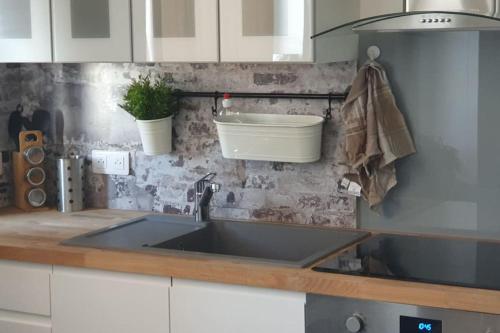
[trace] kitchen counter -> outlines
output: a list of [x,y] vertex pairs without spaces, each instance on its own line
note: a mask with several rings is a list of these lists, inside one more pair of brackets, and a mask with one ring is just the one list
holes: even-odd
[[500,315],[500,292],[487,290],[409,282],[315,272],[308,268],[296,268],[280,267],[267,264],[259,265],[236,260],[224,260],[193,256],[193,257],[150,254],[71,247],[59,245],[61,241],[75,236],[148,214],[144,212],[113,210],[91,210],[69,214],[61,214],[55,211],[25,213],[13,208],[0,210],[0,259],[30,262],[53,265],[58,265],[188,279],[295,291],[361,299],[489,313]]

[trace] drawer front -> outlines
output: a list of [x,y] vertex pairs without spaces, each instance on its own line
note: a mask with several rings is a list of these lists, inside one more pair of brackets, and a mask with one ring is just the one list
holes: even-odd
[[290,292],[239,286],[174,279],[171,294],[170,304],[171,308],[171,333],[227,332],[248,333],[276,333],[280,332],[293,333],[305,333],[305,294],[296,292]]
[[[50,279],[52,270],[51,266],[24,263],[9,261],[0,261],[0,309],[45,316],[50,316]],[[0,332],[11,332],[8,330],[0,330]]]
[[139,275],[62,267],[55,266],[54,270],[52,290],[53,294],[53,320],[54,333],[169,333],[169,295],[171,279]]
[[51,333],[51,323],[50,318],[24,314],[16,313],[5,311],[0,310],[0,332],[11,333]]

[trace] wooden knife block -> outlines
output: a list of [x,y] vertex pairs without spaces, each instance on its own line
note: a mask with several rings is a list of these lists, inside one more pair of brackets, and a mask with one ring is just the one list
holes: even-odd
[[[34,207],[29,203],[27,198],[28,192],[34,188],[38,188],[45,191],[45,183],[38,186],[34,186],[29,183],[26,178],[27,173],[33,166],[25,159],[24,152],[31,147],[39,147],[43,148],[43,134],[39,131],[24,131],[19,134],[20,150],[21,151],[12,153],[13,178],[14,188],[14,203],[16,207],[26,211],[38,211],[47,210],[45,204],[41,207]],[[45,161],[36,166],[43,168]]]

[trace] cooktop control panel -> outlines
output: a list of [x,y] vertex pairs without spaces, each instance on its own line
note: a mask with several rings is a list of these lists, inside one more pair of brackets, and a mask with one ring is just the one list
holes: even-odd
[[420,333],[500,333],[500,316],[478,313],[391,303],[368,301],[308,294],[306,305],[306,333]]
[[429,24],[434,23],[450,23],[452,22],[452,18],[450,17],[433,17],[435,18],[429,17],[422,17],[420,20],[421,23],[425,23]]

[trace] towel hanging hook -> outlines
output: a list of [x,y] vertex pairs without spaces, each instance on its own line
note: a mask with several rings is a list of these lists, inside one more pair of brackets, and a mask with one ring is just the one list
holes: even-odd
[[217,113],[218,105],[219,93],[217,90],[214,94],[214,106],[212,106],[212,115],[215,117],[219,116],[218,115],[218,111]]
[[327,121],[332,119],[332,103],[333,97],[331,93],[329,93],[328,96],[328,109],[326,109],[325,115],[324,117],[326,121]]
[[379,47],[374,45],[371,46],[367,48],[367,55],[371,62],[373,62],[380,57],[381,51]]

